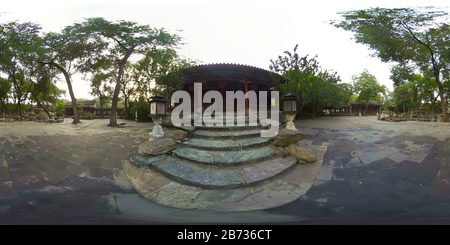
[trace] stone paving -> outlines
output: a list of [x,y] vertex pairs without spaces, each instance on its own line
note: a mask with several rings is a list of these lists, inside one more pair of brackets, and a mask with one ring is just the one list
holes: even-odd
[[[125,222],[156,222],[223,223],[298,222],[323,218],[361,219],[402,217],[427,218],[450,218],[450,123],[402,122],[398,123],[377,121],[375,117],[324,117],[316,120],[296,121],[295,126],[307,134],[306,141],[312,145],[327,149],[318,165],[297,165],[308,169],[294,169],[283,177],[285,183],[276,183],[278,191],[276,200],[288,200],[287,204],[259,211],[252,211],[271,201],[263,187],[257,193],[254,186],[237,194],[235,190],[228,190],[215,196],[213,192],[196,196],[205,206],[214,204],[216,199],[227,199],[232,201],[226,208],[240,212],[192,211],[166,207],[149,201],[130,184],[125,173],[123,162],[136,155],[138,146],[147,138],[152,124],[128,123],[133,127],[116,129],[104,127],[108,120],[83,121],[78,127],[66,122],[59,124],[49,124],[28,122],[0,123],[0,224],[20,222],[20,218],[29,218],[35,222],[53,221],[88,216]],[[154,198],[162,197],[169,199],[185,192],[195,193],[195,189],[184,188],[162,176],[149,171],[138,176],[143,181],[153,182],[157,186],[167,186]],[[290,198],[284,184],[294,184],[299,198]],[[302,183],[295,183],[301,174],[305,176]],[[244,191],[255,195],[242,199]]]
[[[375,117],[364,118],[337,117],[336,124],[328,124],[328,128],[309,127],[310,122],[297,122],[298,126],[305,132],[312,145],[326,145],[328,149],[324,156],[323,165],[318,174],[312,188],[301,198],[283,207],[271,209],[270,212],[286,214],[307,214],[317,217],[321,216],[359,219],[365,217],[417,217],[426,218],[435,217],[448,218],[450,214],[450,154],[449,147],[450,125],[446,123],[431,123],[409,122],[396,123],[375,121]],[[343,121],[350,121],[360,127],[345,127]],[[320,123],[327,121],[331,122],[331,118],[324,118]]]

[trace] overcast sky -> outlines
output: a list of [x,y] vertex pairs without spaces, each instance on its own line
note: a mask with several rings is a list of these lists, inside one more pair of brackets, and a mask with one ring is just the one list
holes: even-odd
[[[231,63],[249,65],[269,70],[270,60],[274,60],[286,50],[292,51],[296,44],[300,45],[297,51],[301,56],[309,55],[311,58],[317,55],[319,63],[323,68],[336,71],[340,75],[342,82],[351,82],[352,75],[357,75],[366,69],[377,78],[378,82],[387,86],[389,90],[393,90],[392,83],[389,79],[390,65],[370,57],[371,51],[365,46],[352,41],[353,34],[334,27],[328,23],[341,17],[336,13],[342,11],[365,9],[372,7],[394,8],[428,6],[443,7],[448,11],[445,1],[418,1],[414,0],[404,1],[381,0],[375,1],[346,1],[340,0],[290,1],[278,0],[264,1],[242,0],[210,1],[190,0],[179,1],[169,0],[121,0],[85,0],[65,1],[34,0],[30,1],[8,0],[0,4],[0,23],[16,20],[21,22],[30,21],[40,24],[44,32],[59,31],[64,27],[91,17],[102,17],[108,20],[125,20],[150,25],[157,28],[163,28],[172,33],[182,29],[181,35],[186,43],[179,52],[182,56],[199,61],[203,64],[218,63]],[[83,81],[79,75],[72,78],[76,98],[93,98],[89,93],[89,81]],[[65,82],[57,85],[67,90]]]

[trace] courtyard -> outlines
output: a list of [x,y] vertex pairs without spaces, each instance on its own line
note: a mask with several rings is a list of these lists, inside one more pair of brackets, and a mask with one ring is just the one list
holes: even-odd
[[0,123],[0,224],[96,224],[107,223],[111,224],[208,223],[322,223],[368,222],[376,220],[385,223],[401,220],[405,223],[413,223],[419,220],[441,221],[450,218],[450,127],[447,123],[413,122],[390,122],[378,121],[375,116],[357,117],[347,115],[295,121],[296,127],[306,134],[305,142],[311,145],[326,147],[319,169],[315,172],[310,186],[299,198],[280,206],[263,210],[244,209],[251,204],[246,198],[238,202],[243,208],[238,212],[222,212],[203,210],[187,210],[168,207],[151,202],[141,196],[127,179],[123,163],[137,153],[139,145],[148,140],[153,124],[121,120],[117,123],[126,123],[130,127],[110,128],[105,126],[110,119],[83,120],[79,125],[72,125],[68,119],[62,123],[54,124],[27,122]]

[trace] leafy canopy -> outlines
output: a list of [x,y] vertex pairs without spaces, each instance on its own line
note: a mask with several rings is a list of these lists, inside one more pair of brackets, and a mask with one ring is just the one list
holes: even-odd
[[279,86],[282,96],[290,93],[296,96],[298,100],[297,104],[298,112],[299,114],[307,104],[315,102],[317,105],[318,101],[322,107],[325,103],[327,98],[332,101],[331,96],[337,93],[331,93],[327,94],[327,92],[332,90],[335,87],[327,87],[330,86],[335,86],[340,81],[340,77],[335,72],[323,69],[320,67],[316,57],[309,59],[308,55],[301,57],[297,52],[298,45],[296,45],[293,53],[286,51],[284,52],[285,56],[278,56],[277,60],[271,60],[270,70],[288,79],[285,81],[281,81],[278,76],[272,76],[274,83]]
[[385,86],[379,84],[375,76],[369,73],[368,70],[364,70],[359,76],[354,75],[352,78],[353,82],[353,86],[358,96],[357,101],[361,101],[365,100],[367,104],[370,100],[376,100],[387,90]]

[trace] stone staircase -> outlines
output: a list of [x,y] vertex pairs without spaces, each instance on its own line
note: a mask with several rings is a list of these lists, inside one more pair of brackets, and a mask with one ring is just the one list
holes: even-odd
[[177,150],[173,151],[171,155],[148,157],[144,160],[135,158],[130,159],[133,162],[146,161],[151,167],[167,177],[178,182],[191,186],[195,186],[207,189],[228,189],[244,187],[254,185],[274,178],[294,168],[297,163],[297,159],[280,153],[275,147],[271,146],[268,138],[260,138],[260,132],[261,128],[257,126],[248,126],[248,120],[246,120],[246,126],[226,126],[224,118],[224,126],[215,126],[209,127],[205,125],[197,126],[190,139],[180,144]]

